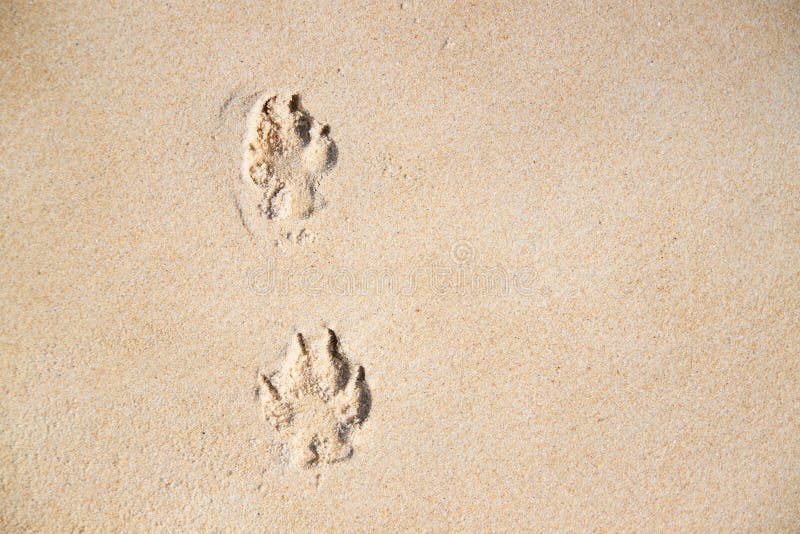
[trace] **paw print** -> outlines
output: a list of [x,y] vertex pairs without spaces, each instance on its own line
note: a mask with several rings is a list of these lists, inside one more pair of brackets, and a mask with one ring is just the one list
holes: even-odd
[[326,336],[318,342],[309,346],[302,334],[298,333],[290,344],[284,366],[281,371],[270,376],[259,372],[258,394],[265,420],[287,440],[297,464],[308,468],[321,462],[332,463],[348,459],[352,454],[351,433],[364,422],[370,410],[371,400],[363,366],[358,366],[355,376],[351,376],[350,364],[340,352],[338,339],[333,331],[329,329]]
[[249,201],[259,217],[270,221],[286,219],[306,219],[318,208],[317,188],[323,175],[336,164],[337,154],[336,145],[330,137],[330,127],[319,123],[303,108],[299,95],[267,94],[258,98],[249,116],[242,168],[242,175],[250,190]]

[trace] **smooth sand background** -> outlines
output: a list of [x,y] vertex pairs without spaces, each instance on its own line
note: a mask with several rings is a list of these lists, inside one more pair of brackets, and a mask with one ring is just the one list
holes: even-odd
[[[600,4],[429,2],[361,4],[139,2],[135,4],[3,2],[0,8],[0,252],[0,524],[4,531],[174,531],[621,530],[797,530],[800,526],[800,274],[800,9],[796,2]],[[312,244],[257,242],[244,229],[234,202],[248,96],[260,90],[296,91],[313,117],[331,125],[340,158],[320,189],[328,204],[303,226],[315,235]],[[262,419],[253,392],[258,368],[275,368],[293,331],[318,331],[324,324],[334,327],[350,360],[364,365],[374,401],[369,419],[355,435],[352,460],[314,470],[300,470],[286,461],[280,438]],[[446,278],[420,277],[413,291],[347,289],[348,276],[391,271],[402,279],[434,268]],[[456,275],[499,266],[523,281],[511,291],[465,286]],[[267,285],[266,271],[309,275],[323,284]]]

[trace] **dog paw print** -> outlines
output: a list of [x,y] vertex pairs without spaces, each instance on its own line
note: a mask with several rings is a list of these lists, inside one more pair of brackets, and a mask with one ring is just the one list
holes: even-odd
[[365,378],[365,372],[363,366],[358,366],[354,376],[348,361],[340,352],[338,339],[331,329],[323,339],[311,344],[307,343],[303,335],[298,333],[290,344],[282,370],[269,376],[259,372],[258,395],[265,420],[285,438],[298,465],[309,467],[322,463],[333,463],[350,458],[352,454],[351,435],[366,419],[370,411],[371,397]]
[[318,123],[303,107],[299,95],[265,94],[258,97],[249,115],[241,173],[246,189],[240,208],[250,215],[250,226],[257,226],[280,220],[300,220],[308,218],[321,204],[317,191],[322,178],[337,162],[337,148],[330,136],[330,126]]

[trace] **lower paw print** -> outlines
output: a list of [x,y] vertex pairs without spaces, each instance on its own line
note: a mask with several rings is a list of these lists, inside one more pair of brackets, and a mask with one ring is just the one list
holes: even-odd
[[309,218],[321,204],[317,191],[323,176],[336,165],[337,148],[330,136],[330,126],[319,124],[303,107],[298,94],[288,95],[279,93],[261,95],[256,101],[249,115],[245,140],[241,174],[244,188],[240,197],[240,207],[245,223],[252,232],[265,235],[271,223],[283,220],[295,221]]
[[364,368],[359,365],[353,377],[349,361],[340,353],[338,340],[333,330],[328,330],[326,337],[310,345],[299,332],[290,344],[283,369],[271,375],[259,373],[258,395],[265,420],[285,438],[298,465],[309,467],[322,463],[334,463],[350,458],[352,454],[351,435],[368,417],[371,404],[371,396],[366,382]]

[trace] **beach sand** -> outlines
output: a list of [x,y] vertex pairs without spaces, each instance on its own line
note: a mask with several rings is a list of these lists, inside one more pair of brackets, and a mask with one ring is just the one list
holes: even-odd
[[546,531],[797,531],[800,526],[800,14],[797,2],[531,3],[407,2],[62,3],[8,1],[0,5],[0,526],[4,532],[145,531],[198,532]]

